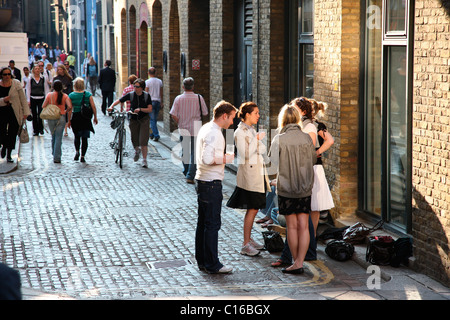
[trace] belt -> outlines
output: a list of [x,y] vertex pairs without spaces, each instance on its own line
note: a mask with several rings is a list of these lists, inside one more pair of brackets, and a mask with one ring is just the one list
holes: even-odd
[[216,180],[208,181],[200,180],[196,180],[198,184],[218,184],[220,183],[221,185],[222,181],[223,180]]

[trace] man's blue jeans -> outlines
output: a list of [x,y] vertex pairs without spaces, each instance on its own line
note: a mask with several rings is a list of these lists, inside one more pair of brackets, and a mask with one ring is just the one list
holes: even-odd
[[197,167],[195,161],[195,156],[196,136],[180,136],[182,144],[182,157],[183,169],[184,167],[183,173],[187,179],[194,180],[196,173]]
[[158,116],[160,109],[161,106],[160,101],[152,101],[152,111],[150,114],[150,127],[152,131],[152,134],[149,136],[152,138],[160,138],[159,131],[157,126],[157,122]]
[[198,219],[195,238],[195,257],[199,268],[204,268],[208,271],[214,273],[221,269],[223,266],[220,262],[218,256],[218,233],[221,227],[221,210],[223,197],[222,190],[222,180],[206,181],[197,180],[198,212]]

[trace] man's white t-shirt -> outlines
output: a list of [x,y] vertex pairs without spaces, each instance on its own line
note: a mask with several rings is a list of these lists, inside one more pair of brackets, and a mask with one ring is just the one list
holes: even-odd
[[163,87],[163,83],[159,78],[151,77],[145,81],[146,87],[147,88],[149,89],[148,92],[150,94],[152,101],[157,101],[161,102],[161,95],[160,97],[161,88]]

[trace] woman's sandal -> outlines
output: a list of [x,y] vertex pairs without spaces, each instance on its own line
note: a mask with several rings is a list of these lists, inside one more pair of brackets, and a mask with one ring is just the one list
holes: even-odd
[[283,260],[281,259],[277,259],[276,261],[271,263],[271,267],[277,268],[275,267],[281,267],[290,266],[290,264],[288,263],[283,262]]
[[267,220],[266,221],[266,222],[261,224],[262,229],[263,228],[267,228],[269,225],[273,224],[273,220],[271,219]]
[[263,217],[265,218],[262,218],[256,221],[257,224],[260,224],[265,222],[271,219],[267,217]]

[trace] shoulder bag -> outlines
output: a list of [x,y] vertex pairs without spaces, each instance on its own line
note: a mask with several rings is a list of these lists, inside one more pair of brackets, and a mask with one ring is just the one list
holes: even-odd
[[27,128],[26,121],[24,120],[20,129],[19,137],[20,139],[20,143],[28,143],[29,141],[29,136]]
[[279,232],[275,231],[263,231],[262,234],[264,239],[265,249],[266,249],[270,252],[278,252],[282,251],[284,247],[284,243],[282,238]]
[[355,250],[353,245],[345,241],[341,240],[333,240],[328,243],[327,244],[325,250],[326,254],[333,259],[339,261],[345,261],[350,260]]
[[355,244],[365,243],[367,236],[371,233],[376,230],[381,229],[383,222],[381,219],[374,227],[370,228],[369,228],[362,223],[358,222],[346,229],[343,235],[343,240],[350,243]]
[[84,91],[83,96],[81,103],[81,116],[86,119],[91,120],[93,116],[93,111],[88,98],[87,104],[86,102],[85,99],[86,91]]
[[394,240],[389,236],[376,236],[372,237],[369,237],[369,242],[366,251],[366,261],[376,265],[389,265],[394,252]]
[[56,120],[60,119],[61,115],[61,111],[59,107],[54,104],[53,103],[53,92],[51,98],[51,103],[50,103],[44,108],[43,109],[40,114],[40,118],[44,120]]
[[208,115],[203,115],[202,110],[200,94],[196,94],[198,95],[199,104],[200,116],[202,123],[202,124],[206,124],[205,123],[209,122],[209,119]]

